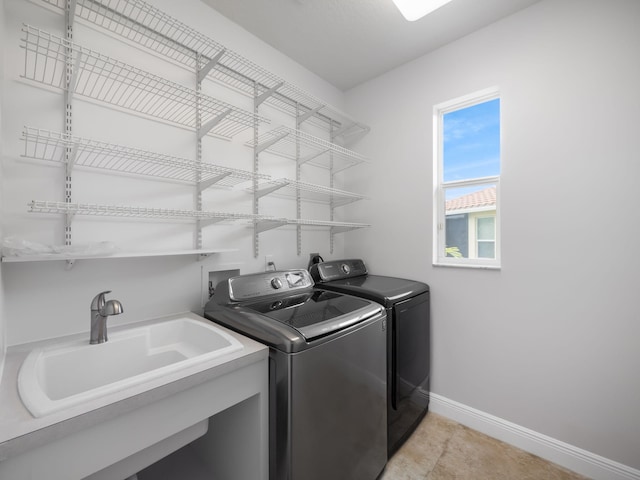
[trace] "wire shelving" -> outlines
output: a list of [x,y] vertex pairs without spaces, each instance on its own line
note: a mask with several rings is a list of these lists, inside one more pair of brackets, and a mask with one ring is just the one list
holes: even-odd
[[197,184],[202,188],[213,185],[232,187],[254,179],[267,180],[270,176],[201,162],[197,162],[182,158],[69,135],[57,132],[25,126],[23,132],[24,150],[23,157],[66,164],[66,154],[70,148],[72,165],[138,175],[156,177]]
[[[84,97],[182,126],[196,129],[198,124],[196,116],[198,108],[201,116],[199,138],[208,133],[226,138],[230,138],[246,129],[253,128],[257,122],[269,123],[268,119],[221,101],[122,62],[115,60],[74,43],[29,25],[24,25],[22,46],[25,51],[25,59],[23,77],[29,80],[66,91]],[[66,68],[69,64],[73,66],[71,78],[67,78]]]
[[205,248],[203,249],[172,250],[152,251],[130,251],[99,254],[85,254],[77,252],[69,253],[54,253],[2,256],[2,262],[13,263],[19,263],[39,261],[67,261],[67,269],[72,268],[75,262],[80,259],[132,258],[152,257],[163,256],[174,256],[195,255],[201,258],[207,257],[213,254],[231,252],[237,251],[235,249],[217,248]]
[[365,157],[350,150],[302,131],[284,126],[279,126],[258,136],[257,141],[248,141],[245,145],[256,148],[257,152],[269,152],[296,161],[301,165],[306,163],[324,168],[331,168],[331,162],[339,162],[340,166],[333,166],[334,173],[368,161]]
[[271,180],[258,184],[256,189],[250,188],[249,190],[255,192],[260,197],[276,192],[291,196],[299,195],[304,200],[330,204],[335,207],[341,206],[366,198],[358,194],[337,189],[284,178]]
[[311,228],[316,227],[325,229],[329,227],[331,234],[340,233],[356,229],[370,227],[370,224],[330,221],[325,221],[301,219],[269,218],[258,220],[255,221],[257,231],[260,233],[272,229],[281,227],[287,225],[292,225]]
[[[258,93],[258,101],[263,101],[300,118],[335,127],[333,138],[341,137],[346,140],[350,137],[369,133],[369,127],[309,93],[246,58],[142,0],[76,0],[75,16],[94,24],[198,72],[199,80],[207,76],[252,96]],[[42,0],[64,11],[67,0]],[[197,59],[199,54],[202,64]]]
[[[301,251],[301,228],[330,229],[333,251],[333,234],[370,226],[366,224],[333,221],[333,209],[364,198],[357,194],[333,188],[335,173],[368,160],[343,146],[369,132],[369,127],[158,9],[142,0],[41,0],[65,13],[66,39],[24,24],[22,46],[25,52],[23,78],[64,91],[65,96],[66,134],[26,127],[23,133],[25,145],[24,157],[66,164],[65,202],[34,201],[29,204],[30,213],[65,215],[65,243],[71,245],[71,222],[76,215],[85,215],[182,221],[193,220],[197,225],[196,253],[202,252],[201,227],[226,220],[247,220],[253,224],[255,252],[257,256],[259,232],[293,224],[298,230],[298,255]],[[194,130],[197,134],[196,161],[73,136],[71,129],[71,101],[76,96],[84,97],[116,108],[130,111]],[[71,203],[71,168],[78,166],[175,180],[197,184],[197,200],[194,211],[130,206]],[[77,20],[87,22],[187,68],[196,74],[196,90],[191,89],[86,48],[72,41],[73,22]],[[246,144],[254,148],[254,173],[218,166],[202,161],[202,139],[206,134],[230,139],[248,128],[254,131],[253,141]],[[261,135],[257,131],[261,123],[270,123],[267,118],[203,94],[201,83],[206,77],[254,98],[255,113],[263,103],[282,110],[295,117],[297,129],[282,126]],[[254,214],[212,212],[202,209],[202,190],[212,185],[231,187],[246,181],[253,181]],[[258,197],[276,192],[296,197],[297,219],[274,218],[258,214]],[[265,151],[296,161],[296,180],[283,179],[271,180],[269,176],[258,174],[258,155]],[[300,181],[300,167],[307,164],[329,169],[331,173],[331,186],[325,187]],[[316,201],[330,204],[330,221],[301,219],[300,200]],[[329,133],[331,143],[298,129],[305,121],[324,127]]]
[[199,220],[203,225],[221,222],[225,220],[251,220],[255,221],[268,220],[272,218],[259,215],[240,213],[227,213],[223,212],[159,208],[121,205],[113,205],[86,203],[72,203],[52,201],[38,201],[34,200],[28,204],[29,212],[46,214],[83,215],[126,218],[142,218],[162,220]]

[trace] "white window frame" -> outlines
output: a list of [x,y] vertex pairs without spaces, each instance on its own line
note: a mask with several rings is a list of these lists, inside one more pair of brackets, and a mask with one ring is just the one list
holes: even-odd
[[[433,217],[434,221],[433,230],[433,264],[437,266],[446,266],[499,269],[501,265],[500,204],[501,199],[500,190],[500,175],[457,181],[444,182],[443,145],[443,119],[445,114],[492,100],[501,97],[498,87],[493,87],[435,105],[433,111],[433,169]],[[451,188],[476,186],[491,185],[496,185],[495,254],[495,259],[477,258],[463,258],[447,257],[445,251],[446,234],[445,229],[446,220],[445,211],[445,190]],[[503,162],[502,149],[502,107],[500,113],[501,171]]]

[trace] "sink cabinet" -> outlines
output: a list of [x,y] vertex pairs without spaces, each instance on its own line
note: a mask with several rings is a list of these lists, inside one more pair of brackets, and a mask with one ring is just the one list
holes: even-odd
[[25,355],[10,352],[0,391],[0,403],[3,408],[15,409],[13,417],[23,417],[20,424],[0,424],[5,432],[13,431],[13,438],[0,440],[0,478],[15,480],[80,480],[125,479],[137,473],[139,480],[197,478],[219,478],[229,480],[266,480],[268,476],[268,364],[266,347],[235,334],[245,345],[243,353],[234,353],[182,378],[150,388],[116,402],[88,405],[82,414],[58,412],[47,417],[33,418],[16,401],[18,392],[6,390],[15,380],[19,364]]

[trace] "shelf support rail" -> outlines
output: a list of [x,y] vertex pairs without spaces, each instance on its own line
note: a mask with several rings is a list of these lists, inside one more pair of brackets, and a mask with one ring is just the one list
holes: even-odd
[[[196,128],[196,139],[195,160],[198,165],[202,165],[202,132],[203,128],[202,121],[202,83],[200,75],[201,70],[199,67],[202,62],[202,55],[195,51],[196,72],[196,102],[195,106]],[[195,207],[196,211],[202,211],[202,189],[200,188],[202,181],[202,173],[199,168],[196,174],[196,182],[197,186],[195,196]],[[195,249],[199,250],[202,249],[202,219],[196,219],[195,244]],[[210,128],[203,133],[205,134],[211,129]]]
[[[259,198],[256,192],[258,188],[259,160],[259,155],[260,151],[258,143],[259,133],[259,123],[254,120],[253,131],[253,174],[254,172],[253,185],[254,192],[253,199],[253,215],[259,215]],[[257,258],[259,254],[259,241],[260,225],[257,221],[253,221],[253,236],[254,258]],[[255,80],[253,84],[254,110],[254,114],[257,115],[259,111],[259,105],[257,101],[258,93],[258,84]]]
[[77,0],[67,0],[66,5],[65,20],[67,29],[72,29],[73,26]]
[[[334,189],[336,171],[333,150],[330,154],[330,187]],[[337,130],[334,129],[334,123],[332,119],[329,126],[330,132],[330,139],[333,144],[337,138],[341,133],[345,131],[343,127]],[[333,255],[335,243],[335,234],[340,232],[339,227],[331,227],[330,232],[330,253]],[[330,220],[334,222],[335,216],[335,207],[336,207],[333,195],[330,202]]]
[[[65,47],[65,81],[64,100],[65,108],[64,115],[65,133],[70,136],[73,134],[72,113],[73,88],[75,85],[76,73],[78,69],[78,64],[72,64],[71,60],[73,57],[73,24],[76,4],[76,0],[66,0],[65,5],[65,36],[69,43]],[[65,190],[64,195],[65,203],[70,204],[72,201],[72,174],[73,163],[78,150],[69,145],[65,145]],[[72,231],[71,226],[73,218],[73,214],[67,214],[65,217],[65,233],[64,244],[69,246],[72,242]],[[80,58],[79,54],[76,63]]]
[[[296,134],[295,141],[296,181],[297,185],[296,192],[296,218],[300,219],[302,215],[301,198],[301,194],[299,186],[299,182],[301,181],[301,164],[300,162],[301,154],[300,135]],[[300,103],[297,103],[296,108],[296,130],[299,131],[301,124],[309,117],[305,117],[305,114],[301,114],[301,107]],[[302,229],[299,223],[296,227],[296,233],[297,255],[300,256],[302,249]]]

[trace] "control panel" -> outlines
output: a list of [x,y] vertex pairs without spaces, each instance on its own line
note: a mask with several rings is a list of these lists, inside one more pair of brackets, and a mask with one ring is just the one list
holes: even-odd
[[296,291],[312,288],[314,283],[309,273],[305,270],[287,270],[285,271],[276,271],[247,275],[238,276],[228,279],[229,291],[229,296],[231,300],[240,301],[281,293]]
[[310,271],[314,280],[319,283],[332,281],[340,279],[366,275],[367,273],[366,267],[363,261],[359,259],[351,259],[347,260],[340,260],[324,262],[312,265]]

